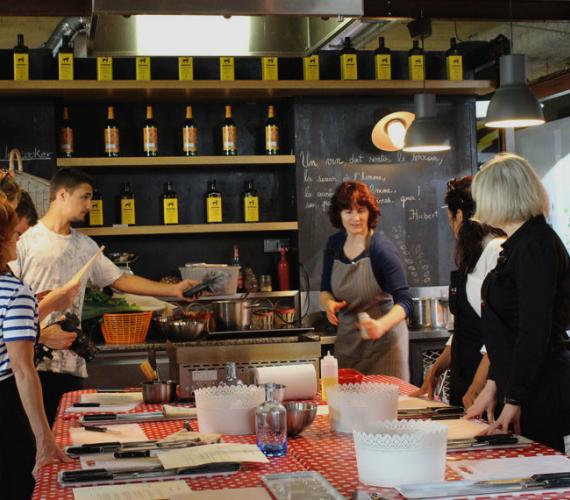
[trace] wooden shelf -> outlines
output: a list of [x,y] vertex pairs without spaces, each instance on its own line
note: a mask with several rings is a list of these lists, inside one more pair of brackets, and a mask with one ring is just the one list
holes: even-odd
[[282,231],[294,231],[298,230],[298,223],[296,222],[275,222],[241,223],[203,224],[173,225],[140,226],[92,227],[79,229],[81,233],[91,236],[116,236],[139,235],[178,234],[215,233],[240,232]]
[[295,155],[244,155],[242,156],[203,156],[187,157],[183,156],[145,157],[114,157],[116,158],[99,157],[57,158],[57,167],[76,167],[85,168],[90,167],[99,168],[173,166],[180,167],[217,166],[222,167],[230,165],[295,165]]
[[430,80],[425,81],[397,80],[386,81],[366,80],[349,81],[331,80],[310,81],[296,80],[265,81],[253,80],[220,81],[216,80],[197,80],[191,81],[163,80],[145,81],[123,80],[108,81],[82,80],[66,81],[48,80],[15,81],[5,80],[0,82],[0,96],[55,96],[70,100],[158,100],[175,100],[201,98],[222,99],[277,98],[308,95],[326,96],[343,95],[354,95],[355,93],[409,95],[425,90],[438,94],[469,95],[487,95],[495,90],[494,82],[487,80],[466,80],[462,81]]

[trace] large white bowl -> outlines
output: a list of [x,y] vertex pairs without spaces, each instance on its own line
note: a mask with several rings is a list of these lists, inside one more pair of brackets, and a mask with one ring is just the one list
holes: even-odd
[[255,409],[265,401],[264,387],[255,385],[243,386],[229,386],[207,387],[195,390],[196,403],[198,423],[200,432],[209,433],[219,433],[229,435],[240,435],[255,434]]
[[354,430],[353,435],[355,446],[359,480],[368,485],[386,487],[405,484],[444,481],[447,440],[447,427],[442,423],[426,420],[405,420],[401,421],[393,420],[373,423]]
[[332,428],[337,432],[351,433],[354,428],[373,422],[381,420],[393,420],[397,418],[398,393],[398,385],[383,383],[362,383],[360,384],[343,384],[327,388],[327,395],[329,407],[329,416]]

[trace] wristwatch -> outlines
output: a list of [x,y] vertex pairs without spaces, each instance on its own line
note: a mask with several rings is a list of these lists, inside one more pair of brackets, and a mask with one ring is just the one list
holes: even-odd
[[517,400],[511,398],[505,397],[504,400],[504,404],[508,404],[512,405],[521,406],[521,403]]

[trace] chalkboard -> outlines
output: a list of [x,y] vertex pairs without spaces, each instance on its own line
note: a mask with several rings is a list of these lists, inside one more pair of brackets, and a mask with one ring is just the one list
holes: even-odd
[[341,99],[316,98],[298,99],[294,105],[294,141],[297,158],[297,200],[299,220],[299,253],[301,262],[309,274],[311,290],[319,290],[322,265],[322,253],[328,237],[336,231],[329,221],[328,212],[331,198],[337,185],[344,180],[355,180],[365,182],[376,195],[381,207],[381,218],[377,229],[395,244],[402,258],[410,286],[418,287],[447,285],[453,264],[453,242],[443,198],[449,178],[469,175],[475,167],[475,132],[474,99],[467,97],[438,97],[438,117],[450,133],[452,150],[446,153],[432,154],[389,153],[378,150],[372,145],[370,137],[373,126],[382,116],[398,110],[413,111],[412,98],[383,96]]

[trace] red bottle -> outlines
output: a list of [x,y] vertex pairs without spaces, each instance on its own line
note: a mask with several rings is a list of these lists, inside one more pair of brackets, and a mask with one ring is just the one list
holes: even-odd
[[278,284],[279,290],[282,291],[290,290],[290,281],[289,266],[288,262],[286,258],[286,251],[287,251],[285,247],[281,247],[280,252],[280,259],[277,266]]

